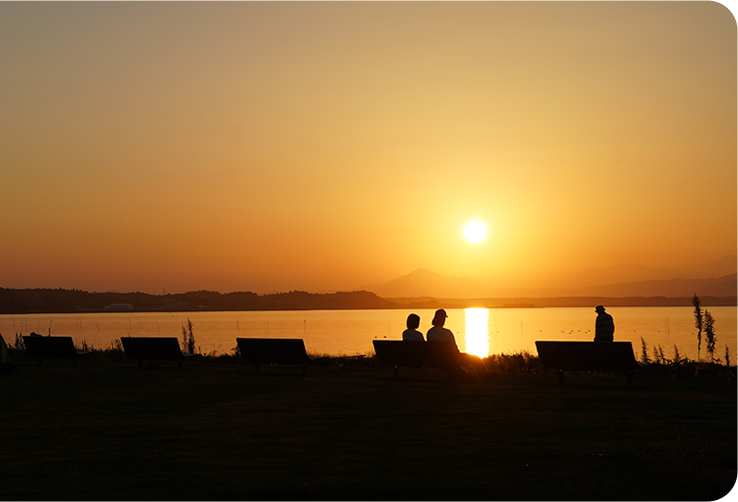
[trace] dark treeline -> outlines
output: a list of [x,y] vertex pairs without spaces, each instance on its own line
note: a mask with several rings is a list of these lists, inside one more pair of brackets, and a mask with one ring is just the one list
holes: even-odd
[[[299,291],[262,295],[250,292],[223,293],[207,291],[198,291],[179,294],[155,295],[137,292],[125,293],[106,292],[102,293],[60,289],[12,289],[0,288],[0,313],[10,314],[21,313],[54,313],[124,311],[218,311],[241,310],[304,310],[327,309],[421,309],[482,307],[495,308],[574,307],[593,307],[599,304],[611,306],[691,306],[691,297],[589,297],[453,299],[421,298],[400,298],[384,299],[371,292],[362,291],[321,294]],[[706,296],[700,298],[704,306],[736,306],[736,297],[718,297]]]
[[93,293],[77,290],[53,289],[10,289],[0,288],[0,313],[24,313],[37,312],[54,313],[75,312],[134,311],[180,311],[267,310],[354,309],[370,309],[395,308],[394,304],[366,291],[352,292],[339,292],[331,294],[313,294],[301,291],[263,295],[247,292],[222,293],[206,291],[198,291],[179,294],[153,295],[139,292],[127,293]]

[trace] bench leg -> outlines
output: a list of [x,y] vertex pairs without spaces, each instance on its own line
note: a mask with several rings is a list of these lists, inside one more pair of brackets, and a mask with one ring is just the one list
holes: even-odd
[[559,384],[563,384],[564,382],[564,378],[565,374],[563,370],[558,370],[558,380]]
[[399,375],[399,368],[398,366],[394,366],[393,369],[393,375],[394,377],[398,377]]

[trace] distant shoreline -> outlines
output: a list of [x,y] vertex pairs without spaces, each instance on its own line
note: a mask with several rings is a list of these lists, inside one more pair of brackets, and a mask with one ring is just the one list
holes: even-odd
[[[326,294],[309,293],[301,291],[263,295],[247,292],[225,293],[202,291],[179,294],[153,295],[142,293],[91,293],[78,290],[50,289],[10,289],[0,288],[0,314],[94,313],[121,312],[267,311],[322,310],[358,310],[468,308],[472,307],[493,308],[533,308],[592,307],[600,304],[612,307],[640,307],[691,306],[691,297],[608,297],[596,296],[533,298],[478,298],[470,299],[422,297],[418,298],[382,298],[371,292],[361,291]],[[703,306],[738,306],[737,296],[700,296]]]

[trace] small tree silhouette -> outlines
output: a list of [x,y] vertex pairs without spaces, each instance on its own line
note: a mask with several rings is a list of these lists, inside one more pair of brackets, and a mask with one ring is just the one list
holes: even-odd
[[695,293],[692,299],[692,305],[694,306],[695,328],[699,329],[697,335],[698,345],[698,355],[697,359],[699,362],[700,356],[701,342],[701,338],[703,327],[703,318],[702,311],[700,307],[700,301],[698,297]]

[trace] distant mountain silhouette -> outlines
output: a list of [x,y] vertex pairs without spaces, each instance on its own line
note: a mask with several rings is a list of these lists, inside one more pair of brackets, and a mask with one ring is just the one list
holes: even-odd
[[736,296],[738,289],[737,273],[717,278],[656,280],[632,282],[587,287],[575,291],[576,296],[611,296],[615,297],[634,296],[669,296],[676,297],[697,295],[702,296]]
[[467,278],[445,276],[426,269],[418,269],[413,272],[380,285],[366,286],[362,288],[384,298],[401,297],[424,297],[447,298],[482,298],[492,296],[492,289],[482,284]]
[[369,286],[361,288],[372,292],[383,298],[420,298],[424,297],[441,298],[503,298],[520,297],[524,298],[565,297],[652,297],[656,296],[675,297],[690,297],[695,293],[701,296],[736,296],[738,289],[737,274],[733,274],[715,278],[695,279],[669,279],[625,282],[619,283],[596,285],[580,288],[532,289],[493,288],[467,278],[445,276],[426,269],[419,269],[409,274],[395,279],[381,285]]
[[689,279],[720,278],[737,272],[738,257],[732,255],[701,264],[681,267],[657,266],[647,266],[636,263],[592,267],[566,273],[554,279],[553,285],[548,288],[571,290],[579,290],[596,286],[604,285],[678,279]]

